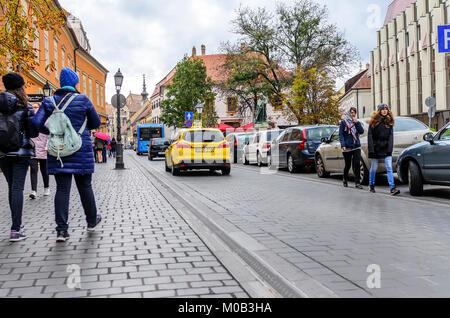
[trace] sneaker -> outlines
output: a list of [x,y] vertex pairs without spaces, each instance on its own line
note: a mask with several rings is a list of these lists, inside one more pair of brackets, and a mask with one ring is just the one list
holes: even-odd
[[45,188],[44,191],[44,196],[50,196],[50,188]]
[[28,237],[22,232],[24,231],[11,231],[10,238],[10,242],[19,242],[24,240]]
[[68,232],[66,231],[58,231],[57,233],[57,237],[56,241],[59,242],[66,242],[70,237]]
[[391,190],[391,195],[394,196],[395,196],[401,193],[400,190],[396,189],[398,188],[394,188],[392,189]]
[[354,186],[356,187],[354,188],[361,190],[364,188],[360,185],[358,184]]
[[37,195],[37,192],[36,191],[32,191],[29,196],[31,200],[32,198],[32,200],[36,199]]
[[347,181],[343,181],[343,185],[346,189],[348,186],[348,182]]
[[100,214],[97,214],[97,216],[96,223],[94,224],[88,224],[87,230],[88,232],[92,232],[95,231],[96,226],[101,222],[102,218]]
[[375,186],[374,185],[370,185],[369,187],[369,191],[372,193],[376,193],[375,188]]

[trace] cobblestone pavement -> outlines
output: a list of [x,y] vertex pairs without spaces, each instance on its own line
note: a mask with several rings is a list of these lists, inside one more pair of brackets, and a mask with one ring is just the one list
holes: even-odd
[[[76,188],[73,183],[70,211],[70,240],[66,243],[55,243],[53,197],[42,197],[42,190],[36,201],[25,199],[23,222],[28,239],[20,243],[9,244],[10,214],[7,202],[6,182],[0,172],[0,234],[0,267],[0,297],[130,297],[134,298],[177,297],[202,297],[245,298],[249,296],[181,217],[132,163],[127,163],[128,170],[120,172],[112,170],[114,162],[103,165],[97,165],[94,184],[98,208],[104,219],[94,234],[87,234],[84,217]],[[81,274],[81,288],[70,289],[76,284],[77,269]],[[27,180],[25,195],[29,193],[29,180]],[[51,177],[51,187],[54,194],[54,181]]]
[[[160,177],[183,186],[189,194],[207,204],[224,218],[298,268],[342,297],[450,297],[450,196],[447,188],[436,188],[430,197],[417,200],[404,193],[399,197],[388,196],[388,188],[381,186],[376,194],[349,188],[345,190],[337,179],[325,181],[319,180],[312,175],[291,175],[283,172],[273,175],[261,174],[257,167],[233,166],[231,176],[227,177],[206,172],[187,172],[176,178],[164,172],[164,161],[149,162],[143,157],[138,159]],[[368,288],[369,265],[378,265],[381,270],[381,288]]]

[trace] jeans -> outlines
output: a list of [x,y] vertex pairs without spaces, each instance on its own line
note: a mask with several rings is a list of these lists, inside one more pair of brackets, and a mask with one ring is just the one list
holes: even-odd
[[41,168],[40,169],[44,184],[44,188],[49,188],[49,176],[47,173],[47,160],[45,159],[31,159],[30,169],[31,185],[32,191],[37,191],[38,179],[38,175],[39,167]]
[[0,160],[0,166],[8,184],[8,196],[12,219],[12,224],[11,231],[20,231],[22,223],[22,219],[24,196],[23,192],[24,192],[25,181],[30,163],[30,158],[12,157],[5,157]]
[[92,186],[92,174],[83,175],[61,174],[56,174],[55,177],[57,188],[55,198],[55,220],[57,225],[56,230],[59,231],[68,231],[69,204],[72,181],[72,176],[74,176],[86,218],[87,224],[96,224],[97,212],[96,204]]
[[107,163],[107,149],[105,148],[104,147],[102,151],[103,163]]
[[353,151],[347,152],[343,152],[344,157],[345,161],[344,177],[344,181],[348,181],[348,175],[351,167],[353,166],[353,170],[355,178],[355,183],[356,185],[360,185],[361,162],[361,149],[358,149]]
[[[393,189],[397,186],[395,184],[394,177],[392,163],[392,157],[390,156],[391,157],[386,157],[384,160],[386,167],[389,185],[391,189]],[[370,185],[375,185],[376,171],[377,173],[379,159],[372,159],[370,174]]]

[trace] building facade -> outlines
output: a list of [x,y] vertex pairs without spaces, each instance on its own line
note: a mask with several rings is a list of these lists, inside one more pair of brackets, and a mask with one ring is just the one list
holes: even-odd
[[373,107],[381,103],[386,103],[390,105],[393,112],[396,116],[412,116],[428,124],[428,109],[424,101],[429,97],[435,97],[437,102],[437,113],[432,122],[432,128],[438,129],[450,120],[450,54],[438,53],[437,34],[438,25],[450,25],[450,0],[396,0],[390,5],[383,28],[377,32],[377,47],[371,54],[372,93]]
[[[23,74],[26,84],[25,89],[27,94],[43,94],[43,87],[47,82],[51,87],[53,92],[60,87],[59,78],[60,72],[64,67],[68,67],[76,71],[80,79],[79,88],[80,92],[88,96],[94,105],[101,119],[102,125],[99,130],[105,132],[107,131],[107,118],[105,98],[105,84],[108,72],[106,68],[92,56],[90,52],[91,48],[82,24],[79,19],[70,14],[66,14],[66,22],[61,28],[59,34],[51,31],[47,31],[39,29],[36,32],[36,38],[32,46],[37,50],[37,57],[36,59],[39,64],[34,70]],[[53,4],[57,10],[63,10],[58,1],[53,1]],[[47,67],[53,62],[56,69],[52,70]]]
[[355,107],[357,111],[358,118],[362,118],[369,117],[373,111],[374,107],[373,104],[371,86],[370,65],[367,65],[365,70],[361,70],[357,75],[347,81],[343,89],[343,93],[339,100],[339,111],[343,116],[351,107]]

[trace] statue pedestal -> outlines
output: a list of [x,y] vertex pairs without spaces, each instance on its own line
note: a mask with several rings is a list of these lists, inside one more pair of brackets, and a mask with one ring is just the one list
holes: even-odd
[[255,123],[254,128],[257,130],[261,130],[265,129],[265,130],[269,129],[269,127],[268,122],[265,122],[261,123]]

